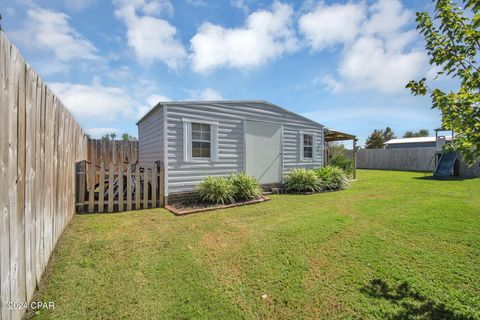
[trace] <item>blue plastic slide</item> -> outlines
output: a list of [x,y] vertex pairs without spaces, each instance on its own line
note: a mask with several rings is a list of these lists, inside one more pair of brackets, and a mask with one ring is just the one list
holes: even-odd
[[455,151],[450,151],[446,152],[443,152],[439,162],[436,168],[433,176],[436,177],[440,178],[444,178],[450,176],[451,173],[458,155]]

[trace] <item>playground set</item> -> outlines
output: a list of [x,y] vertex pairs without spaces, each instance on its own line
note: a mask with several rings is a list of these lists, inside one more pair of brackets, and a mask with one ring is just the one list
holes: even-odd
[[[480,162],[476,161],[472,166],[468,166],[459,153],[455,151],[450,151],[444,150],[444,146],[454,140],[455,136],[453,131],[443,129],[443,128],[434,129],[436,133],[435,156],[434,154],[435,168],[433,177],[437,179],[444,179],[453,176],[464,178],[469,178],[480,177]],[[446,132],[451,132],[450,136],[445,135]]]

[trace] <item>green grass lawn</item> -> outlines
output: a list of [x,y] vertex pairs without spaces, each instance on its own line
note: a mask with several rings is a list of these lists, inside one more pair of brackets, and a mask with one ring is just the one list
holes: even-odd
[[373,171],[360,171],[357,179],[348,190],[314,195],[277,195],[265,203],[181,217],[176,217],[162,209],[140,211],[117,214],[76,215],[62,237],[52,258],[37,299],[55,302],[55,309],[38,312],[36,319],[347,319],[480,319],[480,179],[457,181],[438,181],[427,179],[420,173]]

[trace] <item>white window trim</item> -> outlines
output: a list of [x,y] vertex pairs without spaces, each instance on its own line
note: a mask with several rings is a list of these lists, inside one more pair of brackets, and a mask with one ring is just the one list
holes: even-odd
[[[315,162],[316,158],[316,154],[317,146],[316,147],[317,139],[317,135],[315,132],[303,131],[299,131],[300,149],[300,162],[303,163],[310,163]],[[304,134],[311,135],[312,135],[312,158],[304,158],[304,139],[303,135],[306,135]]]
[[[209,120],[198,119],[182,118],[183,128],[183,158],[184,162],[214,162],[218,161],[218,122],[208,121]],[[211,132],[210,158],[192,158],[192,130],[191,126],[192,122],[195,123],[205,124],[209,124]]]

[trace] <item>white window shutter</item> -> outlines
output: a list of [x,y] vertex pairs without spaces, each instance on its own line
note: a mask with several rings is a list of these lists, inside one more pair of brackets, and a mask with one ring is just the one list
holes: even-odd
[[213,124],[210,126],[211,130],[211,161],[214,161],[212,162],[218,161],[218,126],[217,124]]
[[191,122],[187,121],[183,121],[183,158],[184,162],[190,162],[191,158]]

